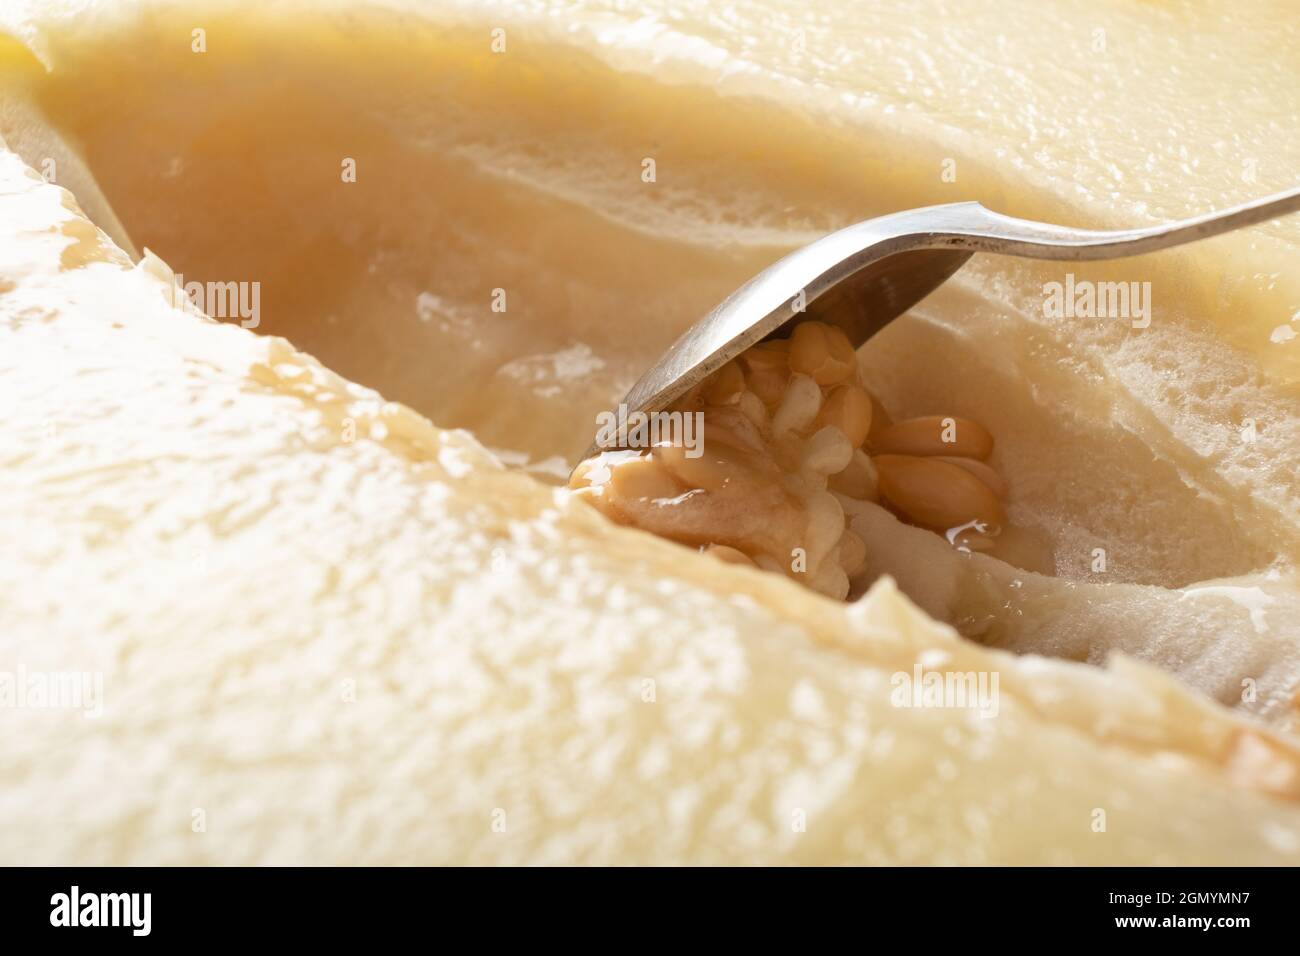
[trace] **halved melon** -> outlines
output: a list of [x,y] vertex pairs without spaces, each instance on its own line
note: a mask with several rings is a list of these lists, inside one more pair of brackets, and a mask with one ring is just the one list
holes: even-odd
[[[922,33],[844,4],[805,24],[760,4],[727,27],[698,12],[540,16],[506,5],[488,17],[383,6],[202,12],[155,3],[81,7],[78,19],[8,14],[0,173],[0,438],[1,703],[0,858],[7,862],[1294,862],[1300,859],[1300,748],[1289,734],[1300,667],[1298,355],[1295,222],[1277,223],[1176,254],[1075,271],[1077,280],[1151,282],[1151,324],[1051,317],[1042,302],[1061,267],[979,260],[865,350],[874,390],[896,416],[952,411],[990,426],[1011,516],[1050,557],[1051,575],[966,553],[877,509],[867,544],[871,590],[851,605],[612,524],[536,478],[563,472],[639,369],[727,290],[793,245],[854,219],[898,207],[977,197],[1006,212],[1080,224],[1136,224],[1216,207],[1288,185],[1298,139],[1278,132],[1300,115],[1290,21],[1258,8],[1178,11],[1106,3],[1084,12],[1026,5],[1014,36],[1000,33],[1008,14],[944,8]],[[177,297],[174,270],[195,283],[260,283],[257,329],[211,320]],[[96,221],[153,251],[136,263],[37,170],[50,142],[68,143]],[[25,688],[61,674],[102,675],[102,716],[38,706]]]

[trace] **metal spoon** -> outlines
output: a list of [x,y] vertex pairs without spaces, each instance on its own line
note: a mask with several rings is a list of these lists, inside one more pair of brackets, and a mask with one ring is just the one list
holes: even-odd
[[[789,254],[748,281],[683,334],[633,387],[623,401],[627,413],[661,411],[713,372],[760,340],[778,335],[799,322],[816,319],[841,327],[857,348],[953,275],[977,251],[1029,258],[1074,261],[1115,259],[1152,252],[1228,232],[1300,209],[1300,187],[1217,212],[1142,229],[1107,231],[1078,229],[1014,218],[990,211],[974,201],[914,209],[861,222],[831,234]],[[594,443],[584,458],[603,450]]]

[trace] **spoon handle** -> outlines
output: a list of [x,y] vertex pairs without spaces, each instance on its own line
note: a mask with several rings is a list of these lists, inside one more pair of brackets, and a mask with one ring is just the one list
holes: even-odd
[[1300,209],[1300,186],[1223,210],[1146,228],[1108,231],[1078,229],[1014,218],[981,208],[987,227],[976,225],[939,246],[954,245],[969,250],[1057,260],[1102,260],[1144,254],[1200,240],[1248,226]]

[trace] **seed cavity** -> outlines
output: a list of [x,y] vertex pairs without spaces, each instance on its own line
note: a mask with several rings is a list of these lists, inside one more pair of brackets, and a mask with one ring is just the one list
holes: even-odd
[[959,552],[978,553],[991,551],[1004,524],[1005,481],[988,462],[994,447],[993,437],[978,421],[952,416],[921,416],[893,422],[867,386],[856,353],[842,329],[812,320],[796,326],[790,338],[764,341],[725,365],[676,403],[673,410],[704,412],[703,454],[689,458],[682,447],[666,444],[638,452],[605,452],[579,465],[569,485],[611,518],[692,545],[718,560],[788,576],[840,600],[849,594],[851,579],[866,568],[872,543],[848,527],[853,518],[883,504],[906,522],[944,535]]

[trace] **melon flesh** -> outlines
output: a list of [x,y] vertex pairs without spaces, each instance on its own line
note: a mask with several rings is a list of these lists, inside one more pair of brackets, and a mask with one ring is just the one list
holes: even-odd
[[[7,862],[1297,862],[1300,754],[1292,737],[1300,637],[1297,348],[1285,330],[1300,304],[1295,221],[1275,223],[1178,253],[1072,271],[1081,278],[1152,282],[1152,325],[1044,317],[1041,286],[1062,277],[1060,266],[981,260],[866,348],[878,392],[895,415],[953,411],[991,427],[1015,522],[1050,553],[1053,576],[952,552],[939,538],[877,514],[870,547],[875,585],[850,606],[610,524],[541,481],[586,447],[594,420],[673,337],[735,285],[789,248],[852,220],[898,208],[977,197],[1000,211],[1069,223],[1122,226],[1202,211],[1282,187],[1297,162],[1296,26],[1268,10],[1026,7],[1022,19],[941,3],[926,17],[831,7],[818,19],[770,2],[726,22],[684,5],[637,20],[596,4],[546,17],[499,4],[480,14],[376,5],[361,16],[259,8],[200,16],[162,4],[86,6],[76,19],[8,12],[0,205],[0,466],[8,477],[0,508],[0,671],[102,672],[104,715],[2,707],[0,858]],[[151,253],[138,265],[36,169],[42,142],[70,143],[130,237],[191,279],[261,282],[261,324],[253,331],[176,306],[172,270]],[[894,684],[917,669],[998,676],[998,712],[894,706]],[[1009,21],[1032,25],[975,55]],[[191,53],[191,30],[202,21],[208,52]],[[507,25],[507,52],[489,49],[497,23]]]

